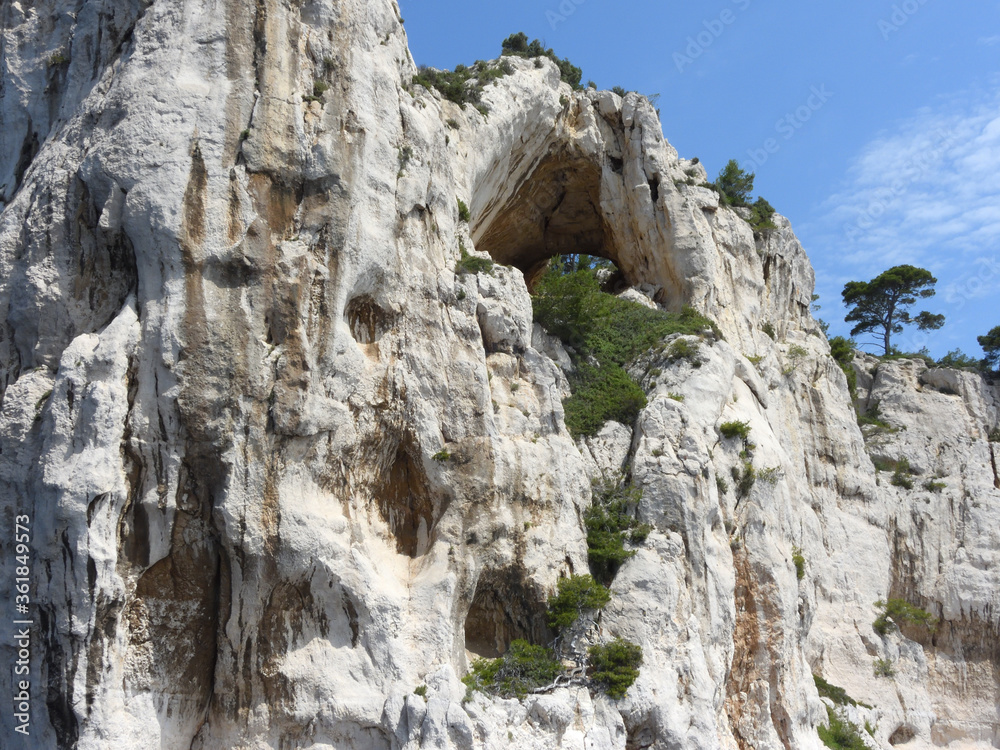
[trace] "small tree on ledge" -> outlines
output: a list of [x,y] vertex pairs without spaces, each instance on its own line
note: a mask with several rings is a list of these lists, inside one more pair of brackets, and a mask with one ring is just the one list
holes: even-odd
[[985,335],[977,338],[978,342],[985,352],[985,362],[988,367],[994,369],[1000,368],[1000,326],[996,326]]
[[916,325],[921,330],[936,330],[944,325],[944,316],[923,311],[914,316],[908,310],[920,298],[934,297],[937,280],[928,270],[908,265],[900,265],[887,270],[869,282],[852,281],[846,284],[842,293],[844,302],[850,311],[844,320],[856,323],[850,335],[873,332],[882,336],[885,355],[891,353],[891,334],[902,332],[904,325]]

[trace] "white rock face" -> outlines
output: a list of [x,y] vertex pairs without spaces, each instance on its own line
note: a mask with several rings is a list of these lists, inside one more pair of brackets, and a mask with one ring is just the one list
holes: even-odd
[[[843,376],[809,311],[814,273],[787,220],[761,239],[711,191],[684,183],[704,169],[676,155],[645,98],[569,89],[551,61],[511,60],[512,72],[484,89],[489,118],[417,86],[397,6],[387,0],[120,3],[4,2],[0,169],[0,533],[12,540],[16,515],[31,518],[32,736],[22,739],[9,712],[0,712],[0,731],[18,747],[303,748],[820,748],[816,727],[828,716],[811,677],[816,672],[869,706],[848,711],[880,747],[1000,747],[1000,560],[1000,483],[991,432],[1000,427],[1000,389],[974,374],[858,359],[862,410],[876,403],[889,428],[859,430]],[[573,250],[612,258],[642,304],[694,308],[717,321],[720,333],[684,339],[699,351],[690,359],[651,351],[632,367],[649,400],[634,426],[608,423],[597,436],[574,441],[562,418],[572,360],[563,345],[533,324],[529,288],[550,255]],[[584,512],[591,500],[590,479],[625,469],[643,493],[638,515],[654,529],[616,575],[598,637],[623,636],[643,646],[642,674],[620,702],[576,684],[515,701],[464,695],[470,658],[499,655],[515,637],[546,643],[545,603],[560,576],[588,572]],[[874,632],[875,600],[901,597],[941,619],[933,634],[907,623],[883,637]],[[910,461],[913,489],[897,486],[868,457]],[[488,272],[456,272],[463,255],[501,263]],[[719,431],[729,421],[747,422],[753,448]],[[895,679],[873,677],[874,659],[892,661]],[[2,586],[0,610],[13,612],[13,586]],[[1,670],[0,694],[13,695],[12,671]],[[10,554],[0,562],[4,582],[15,578]],[[470,205],[471,223],[459,221],[456,198]],[[12,638],[5,638],[0,655],[13,664]]]

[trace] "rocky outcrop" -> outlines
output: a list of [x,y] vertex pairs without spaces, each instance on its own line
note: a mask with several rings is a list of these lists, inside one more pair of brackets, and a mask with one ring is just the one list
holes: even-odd
[[[809,310],[813,272],[786,219],[763,238],[699,182],[705,171],[666,143],[655,111],[642,96],[570,90],[549,60],[510,60],[511,72],[484,89],[488,117],[417,86],[398,9],[392,2],[116,3],[4,3],[0,244],[0,525],[9,540],[16,514],[32,519],[32,736],[23,742],[4,712],[0,731],[27,747],[279,748],[583,747],[819,748],[816,726],[827,717],[811,676],[817,672],[873,708],[851,709],[878,744],[997,746],[997,524],[1000,508],[991,431],[997,427],[998,390],[973,374],[931,372],[909,363],[860,362],[864,408],[875,402],[896,432],[862,435],[842,374]],[[572,249],[613,259],[630,284],[668,310],[690,305],[717,321],[721,334],[689,339],[698,356],[678,359],[654,350],[632,367],[649,398],[635,425],[607,425],[597,437],[575,443],[562,421],[570,360],[562,346],[533,324],[528,288],[549,256]],[[559,577],[588,570],[582,514],[590,502],[590,478],[625,469],[643,493],[639,514],[654,530],[618,574],[599,629],[643,645],[642,676],[621,702],[573,685],[518,701],[466,695],[460,680],[474,657],[500,654],[512,639],[548,640],[544,606]],[[903,596],[941,618],[934,634],[907,627],[881,638],[872,628],[876,599]],[[891,485],[868,456],[907,458],[918,477],[913,491]],[[754,446],[749,457],[718,426],[732,419],[749,423]],[[456,273],[462,254],[498,262],[489,273]],[[896,679],[872,677],[874,658],[895,663]],[[457,198],[469,204],[471,222],[458,219]],[[12,612],[11,587],[4,587],[0,607]],[[10,671],[2,672],[0,692],[12,692]]]

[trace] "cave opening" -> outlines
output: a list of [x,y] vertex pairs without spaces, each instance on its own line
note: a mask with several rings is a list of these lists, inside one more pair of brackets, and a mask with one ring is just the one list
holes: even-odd
[[496,658],[503,655],[513,640],[522,639],[535,644],[548,644],[554,635],[547,626],[545,616],[545,604],[525,578],[523,570],[513,567],[484,572],[480,577],[465,622],[465,649],[472,658]]
[[517,267],[524,274],[528,289],[532,290],[554,256],[591,256],[609,261],[622,270],[623,276],[629,284],[637,283],[638,279],[629,278],[614,233],[609,225],[601,200],[603,172],[601,165],[581,156],[557,150],[542,158],[528,179],[523,180],[509,196],[487,203],[479,214],[472,233],[477,249],[488,252],[496,262]]

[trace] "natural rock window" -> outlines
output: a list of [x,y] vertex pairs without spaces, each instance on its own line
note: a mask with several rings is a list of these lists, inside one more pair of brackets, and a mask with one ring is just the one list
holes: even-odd
[[488,252],[497,262],[515,266],[523,272],[530,289],[544,269],[546,261],[555,255],[584,254],[606,258],[618,265],[619,252],[610,226],[601,208],[601,190],[602,168],[594,162],[568,153],[555,152],[545,157],[527,180],[522,183],[502,206],[491,206],[482,223],[473,230],[477,248]]

